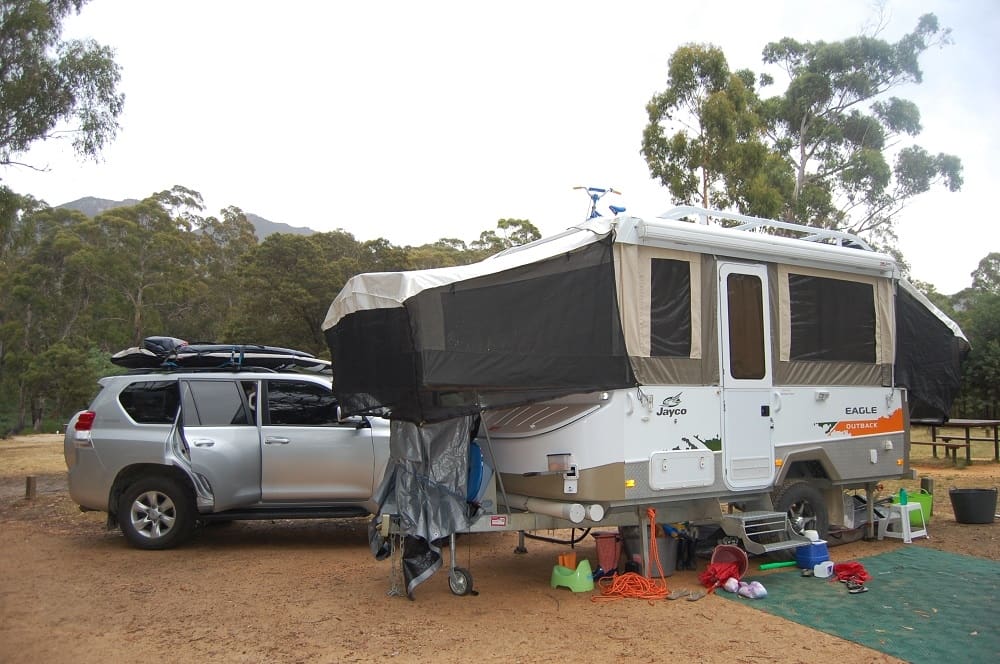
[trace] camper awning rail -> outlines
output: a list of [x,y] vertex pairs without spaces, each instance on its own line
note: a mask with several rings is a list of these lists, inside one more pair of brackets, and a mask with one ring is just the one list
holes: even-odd
[[662,214],[658,218],[666,219],[679,220],[687,216],[696,215],[701,219],[700,224],[707,225],[709,217],[724,219],[741,222],[740,226],[734,227],[730,230],[739,230],[748,231],[760,228],[772,228],[790,231],[803,234],[798,239],[814,242],[827,242],[831,241],[838,246],[858,247],[870,251],[874,251],[871,246],[857,236],[850,233],[789,222],[780,221],[723,211],[716,211],[693,206],[678,206]]
[[[629,238],[629,233],[621,226],[618,240],[624,242],[650,243],[684,250],[756,260],[773,261],[829,269],[856,272],[895,279],[900,277],[899,267],[891,256],[872,250],[859,239],[855,239],[849,234],[727,213],[720,213],[693,207],[679,207],[665,213],[656,221],[635,220],[635,237]],[[715,218],[724,218],[741,222],[740,226],[728,228],[720,226],[678,221],[686,216],[703,214]],[[809,233],[809,237],[790,237],[750,231],[766,227]],[[853,245],[840,244],[850,241]],[[836,244],[824,240],[835,240]]]

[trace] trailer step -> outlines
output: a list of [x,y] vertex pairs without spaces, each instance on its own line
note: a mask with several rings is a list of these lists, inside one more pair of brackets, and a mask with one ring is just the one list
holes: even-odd
[[794,532],[786,513],[769,511],[748,511],[724,514],[722,518],[722,526],[727,535],[739,538],[748,553],[759,555],[790,549],[810,543],[809,539]]

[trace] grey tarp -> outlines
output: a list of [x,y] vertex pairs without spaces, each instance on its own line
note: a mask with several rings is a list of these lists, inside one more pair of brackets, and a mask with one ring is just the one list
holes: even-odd
[[[381,513],[398,515],[400,531],[404,538],[403,553],[403,568],[407,594],[412,599],[413,590],[441,567],[441,556],[438,541],[470,526],[470,507],[467,502],[468,450],[476,417],[463,417],[421,426],[400,420],[392,420],[390,431],[390,460],[377,496]],[[377,554],[385,545],[373,528],[370,534],[372,548]]]

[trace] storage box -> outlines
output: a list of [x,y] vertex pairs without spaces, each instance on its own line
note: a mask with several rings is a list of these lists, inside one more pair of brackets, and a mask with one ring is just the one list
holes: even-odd
[[[656,528],[658,536],[654,538],[657,552],[664,577],[672,576],[676,569],[678,548],[679,541],[672,537],[662,535],[662,530]],[[619,528],[623,540],[625,553],[629,560],[633,560],[637,556],[642,559],[642,551],[641,534],[635,526],[624,526]],[[648,556],[650,568],[649,578],[656,578],[660,576],[652,555]]]
[[812,569],[818,564],[826,561],[830,559],[826,540],[818,540],[809,545],[804,545],[796,548],[795,556],[798,567],[804,569]]

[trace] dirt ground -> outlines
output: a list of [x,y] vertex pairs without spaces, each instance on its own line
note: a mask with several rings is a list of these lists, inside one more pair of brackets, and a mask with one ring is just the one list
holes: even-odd
[[[516,532],[460,537],[458,563],[472,572],[476,594],[462,597],[451,594],[444,569],[416,590],[414,601],[390,594],[392,565],[374,559],[368,547],[366,520],[244,522],[202,529],[189,544],[171,551],[147,552],[129,548],[120,533],[105,531],[103,514],[79,512],[66,493],[61,437],[43,434],[0,441],[0,662],[371,662],[375,661],[490,662],[701,662],[729,664],[771,662],[896,662],[900,660],[753,609],[753,599],[740,604],[709,595],[698,602],[630,599],[593,602],[594,593],[576,593],[548,585],[552,567],[566,546],[527,540],[527,554],[515,554]],[[973,465],[962,468],[928,458],[913,464],[920,476],[934,478],[934,515],[929,527],[931,537],[906,545],[898,541],[860,541],[830,548],[832,559],[841,563],[902,546],[920,546],[1000,560],[1000,523],[973,525],[955,523],[947,489],[1000,485],[1000,467],[984,446]],[[666,578],[669,588],[698,588],[697,572],[685,571]],[[587,536],[575,550],[596,565],[595,539]],[[25,498],[27,475],[37,476],[37,497]],[[752,559],[748,575],[767,583]],[[904,483],[909,491],[920,489],[917,480]]]

